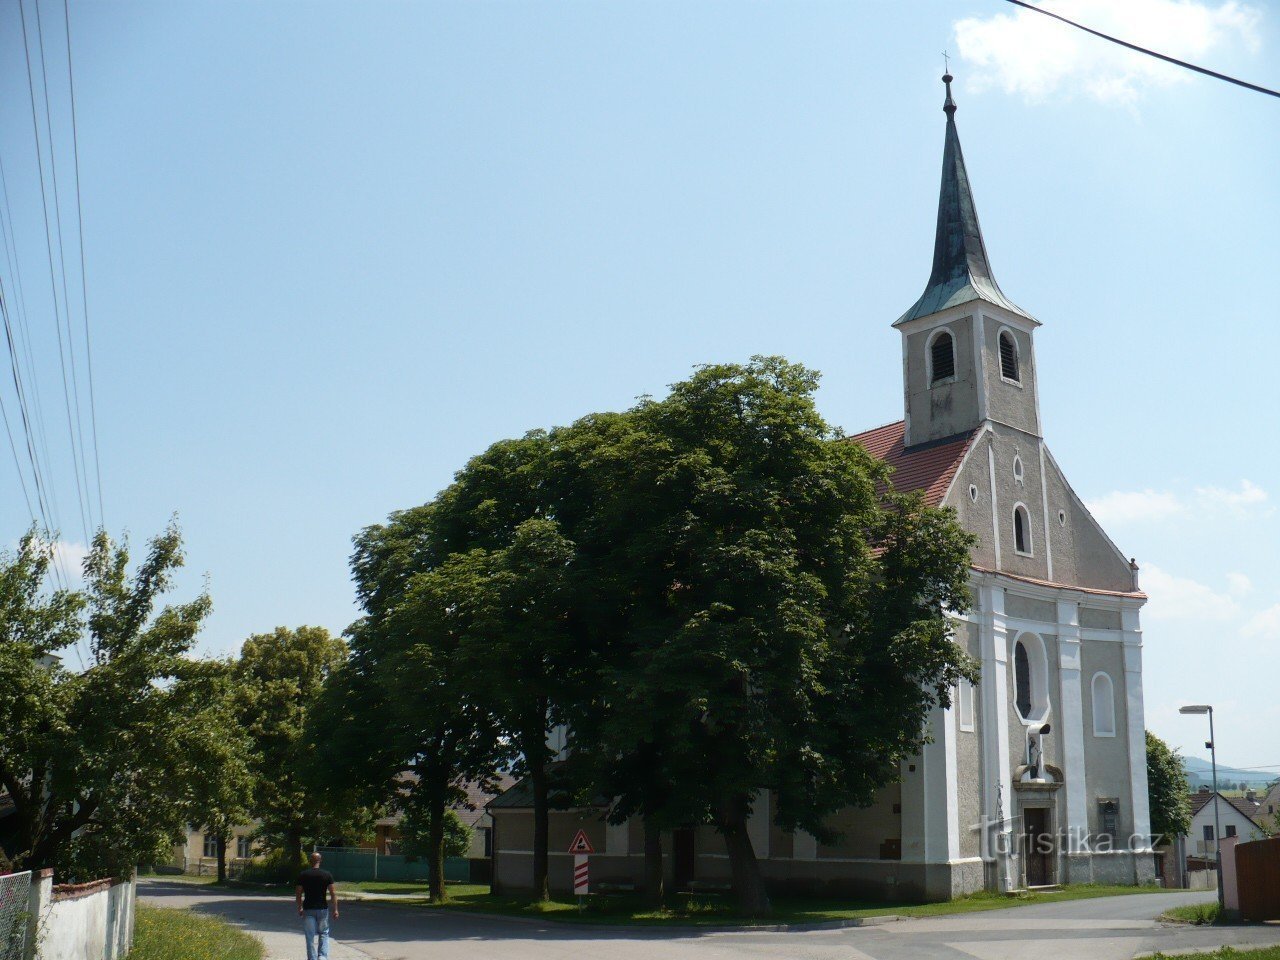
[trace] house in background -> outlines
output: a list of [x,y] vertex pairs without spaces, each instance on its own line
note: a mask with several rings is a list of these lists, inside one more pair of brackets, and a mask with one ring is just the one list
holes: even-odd
[[[171,865],[185,873],[200,875],[211,875],[217,873],[217,840],[214,834],[201,831],[189,827],[184,842],[174,846]],[[227,843],[226,856],[228,871],[236,873],[259,852],[251,839],[251,835],[256,828],[256,824],[235,826]]]
[[[1191,795],[1192,820],[1185,844],[1189,870],[1213,869],[1216,859],[1218,838],[1215,823],[1214,792],[1208,789],[1202,789]],[[1221,828],[1221,838],[1237,837],[1243,842],[1265,838],[1269,833],[1258,821],[1260,805],[1257,801],[1239,797],[1228,797],[1218,792],[1217,823]]]
[[[492,834],[493,820],[486,807],[495,797],[509,789],[515,782],[515,778],[506,773],[497,778],[493,791],[487,791],[475,782],[465,784],[466,801],[451,808],[472,831],[471,845],[465,857],[475,860],[490,858],[492,851]],[[364,849],[376,849],[380,855],[395,855],[400,853],[398,826],[402,818],[399,813],[380,818],[376,823],[374,840],[360,845]]]

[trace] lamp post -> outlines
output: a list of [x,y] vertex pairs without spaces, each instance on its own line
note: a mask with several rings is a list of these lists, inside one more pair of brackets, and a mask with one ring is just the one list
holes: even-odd
[[1221,838],[1218,785],[1216,771],[1216,743],[1213,720],[1213,706],[1204,704],[1182,706],[1179,710],[1180,714],[1195,715],[1207,714],[1209,718],[1210,740],[1205,745],[1210,749],[1213,784],[1214,829],[1215,835],[1215,856],[1217,871],[1217,889],[1220,912],[1224,907],[1224,884],[1222,872]]

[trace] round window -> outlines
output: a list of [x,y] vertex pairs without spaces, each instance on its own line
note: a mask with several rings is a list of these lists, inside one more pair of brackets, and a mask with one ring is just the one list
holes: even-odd
[[977,486],[972,484],[968,488],[969,497],[972,502],[977,502],[979,492]]

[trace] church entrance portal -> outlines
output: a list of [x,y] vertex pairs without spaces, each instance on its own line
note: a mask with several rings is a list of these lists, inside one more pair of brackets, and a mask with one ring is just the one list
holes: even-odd
[[1054,844],[1049,828],[1049,810],[1045,808],[1023,808],[1024,830],[1024,856],[1026,867],[1026,885],[1031,887],[1048,885],[1052,883]]

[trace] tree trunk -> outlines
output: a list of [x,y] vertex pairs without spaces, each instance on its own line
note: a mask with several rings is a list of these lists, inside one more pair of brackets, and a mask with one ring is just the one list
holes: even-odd
[[225,883],[227,878],[226,863],[226,858],[227,836],[225,828],[218,830],[216,836],[217,868],[217,882],[220,884]]
[[429,865],[429,900],[439,903],[444,902],[447,896],[445,884],[445,850],[444,829],[445,807],[443,793],[431,798],[430,823],[430,834],[429,838],[431,861]]
[[724,837],[731,868],[732,882],[740,913],[748,917],[768,916],[771,912],[771,904],[746,826],[748,799],[744,796],[736,796],[721,804],[717,827]]
[[660,907],[664,903],[663,854],[660,828],[649,818],[644,819],[644,887],[647,901],[651,906]]
[[[290,828],[287,833],[284,848],[284,854],[290,871],[295,874],[302,865],[303,856],[301,828]],[[292,876],[287,878],[292,881]]]
[[549,886],[548,852],[549,840],[549,788],[545,758],[541,756],[530,756],[527,753],[526,758],[529,764],[531,784],[533,788],[534,818],[533,884],[535,898],[544,901],[550,899]]

